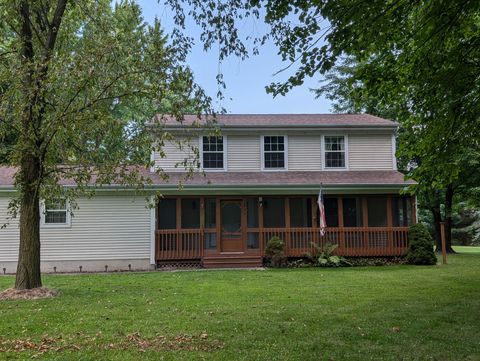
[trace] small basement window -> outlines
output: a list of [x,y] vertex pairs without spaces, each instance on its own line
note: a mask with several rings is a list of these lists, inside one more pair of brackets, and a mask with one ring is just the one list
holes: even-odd
[[66,199],[58,199],[60,200],[49,201],[45,202],[44,223],[46,225],[69,225],[70,222]]
[[324,163],[326,168],[345,168],[346,164],[345,157],[345,136],[324,136],[325,156]]

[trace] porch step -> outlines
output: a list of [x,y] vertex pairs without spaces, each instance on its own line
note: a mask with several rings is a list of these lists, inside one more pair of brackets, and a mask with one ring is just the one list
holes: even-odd
[[229,254],[227,255],[211,256],[203,258],[203,267],[206,268],[251,268],[262,267],[262,257],[258,256],[243,255],[237,254]]

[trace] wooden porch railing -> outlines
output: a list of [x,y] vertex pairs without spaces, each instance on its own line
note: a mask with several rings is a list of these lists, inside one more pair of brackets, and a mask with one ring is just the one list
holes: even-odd
[[187,229],[183,230],[156,230],[156,260],[171,260],[184,259],[186,260],[203,258],[204,240],[204,232],[200,229]]
[[[268,241],[274,236],[280,237],[285,243],[285,252],[288,257],[302,257],[306,255],[315,253],[315,247],[312,246],[312,242],[321,246],[327,243],[337,244],[336,254],[344,256],[397,256],[405,254],[408,248],[408,227],[347,227],[343,228],[327,228],[325,235],[321,236],[318,228],[265,228],[261,230],[259,239],[263,239],[263,244],[259,244],[259,251],[263,252]],[[156,260],[198,259],[202,258],[204,253],[204,231],[200,229],[188,229],[184,230],[156,230]]]
[[277,236],[284,240],[285,244],[285,254],[290,257],[301,257],[307,254],[312,254],[316,251],[312,243],[322,246],[328,243],[339,245],[335,253],[344,256],[397,256],[405,254],[408,248],[408,227],[346,227],[344,228],[327,228],[324,236],[321,236],[318,228],[273,228],[263,229],[263,238],[265,245],[271,237]]

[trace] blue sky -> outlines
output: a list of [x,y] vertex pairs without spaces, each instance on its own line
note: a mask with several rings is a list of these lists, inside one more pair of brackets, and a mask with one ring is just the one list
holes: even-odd
[[[286,75],[272,75],[287,64],[282,62],[274,45],[270,43],[263,47],[260,54],[244,61],[231,57],[222,63],[221,69],[227,84],[225,98],[221,103],[217,103],[218,108],[223,107],[230,113],[330,113],[330,102],[325,99],[316,99],[309,89],[318,87],[318,79],[309,79],[300,87],[294,89],[284,97],[280,96],[275,98],[265,92],[265,86],[273,82],[281,81]],[[214,51],[204,52],[198,37],[200,30],[197,26],[189,26],[186,30],[188,36],[196,38],[196,44],[189,57],[188,62],[194,73],[196,81],[207,91],[208,95],[214,97],[218,89],[215,77],[219,70],[218,58]],[[159,18],[167,33],[172,27],[173,21],[168,10],[160,3],[155,0],[138,0],[143,12],[146,21],[152,22],[155,17]],[[254,24],[261,30],[266,28],[264,24]]]

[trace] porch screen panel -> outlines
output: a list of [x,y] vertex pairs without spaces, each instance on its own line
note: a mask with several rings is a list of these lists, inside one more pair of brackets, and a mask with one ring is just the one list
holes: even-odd
[[216,200],[212,198],[206,198],[205,201],[205,249],[216,249]]
[[344,227],[362,227],[362,209],[361,198],[343,198],[343,209]]
[[[358,197],[351,197],[349,198],[343,198],[343,211],[344,227],[361,227],[363,224],[362,198]],[[345,240],[345,248],[359,248],[364,247],[364,234],[361,232],[348,232],[348,230],[344,236]]]
[[168,198],[166,199],[162,199],[159,203],[158,207],[159,211],[158,218],[158,229],[177,229],[176,214],[176,199]]
[[412,224],[412,197],[393,197],[392,200],[392,206],[393,226],[408,226]]
[[264,198],[263,202],[264,226],[266,228],[285,228],[285,203],[283,198]]
[[205,228],[209,229],[213,229],[216,228],[216,200],[211,198],[205,200]]
[[184,198],[181,202],[181,225],[183,229],[196,229],[200,228],[200,200],[197,198]]
[[289,203],[290,201],[290,221],[291,227],[312,227],[312,213],[311,198],[290,198]]
[[258,202],[258,198],[247,198],[247,226],[248,230],[247,235],[247,248],[251,249],[255,249],[259,248],[259,236],[258,231],[259,223]]
[[[324,201],[325,215],[327,227],[338,227],[339,223],[338,206],[338,198],[334,197],[336,198],[324,198]],[[318,221],[321,218],[317,217]]]
[[368,209],[368,226],[373,227],[383,227],[387,226],[387,199],[383,197],[373,197],[367,199]]
[[[368,215],[368,227],[383,227],[387,226],[387,199],[384,197],[372,197],[367,199]],[[388,239],[388,235],[386,231],[379,230],[381,231],[369,231],[368,236],[369,247],[374,248],[381,248],[386,247]]]

